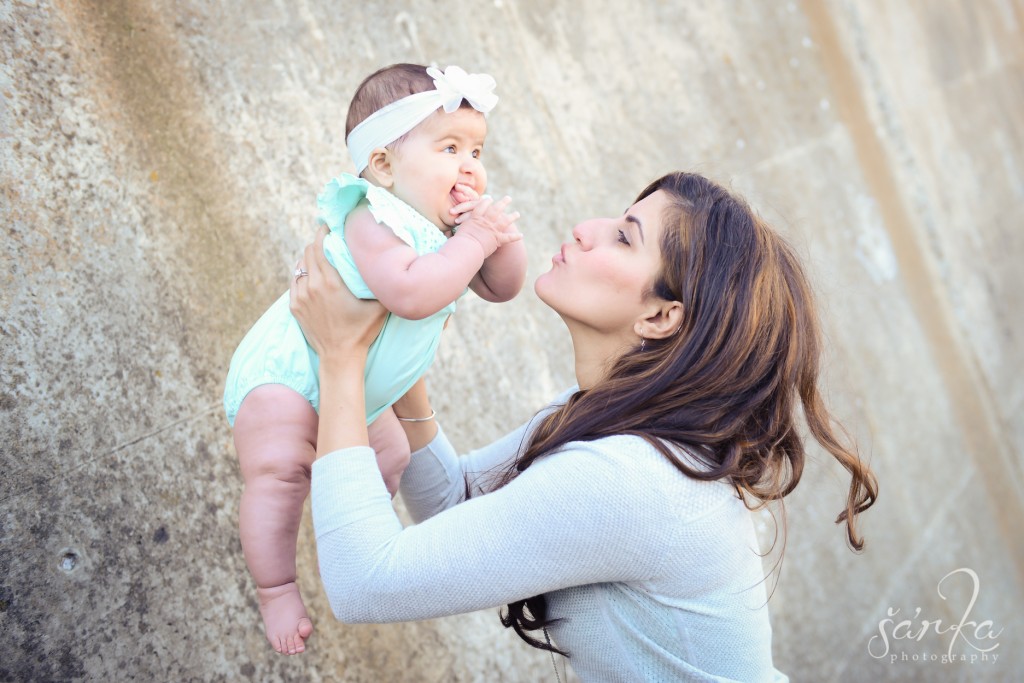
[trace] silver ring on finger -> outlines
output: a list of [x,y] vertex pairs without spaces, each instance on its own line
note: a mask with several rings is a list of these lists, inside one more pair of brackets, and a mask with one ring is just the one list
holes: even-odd
[[294,277],[296,282],[301,278],[309,275],[308,271],[301,267],[297,267],[294,272]]

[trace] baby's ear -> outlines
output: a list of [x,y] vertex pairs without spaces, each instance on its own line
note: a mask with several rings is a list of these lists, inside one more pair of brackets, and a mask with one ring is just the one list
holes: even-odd
[[394,184],[391,165],[391,152],[383,147],[377,147],[370,154],[366,170],[370,172],[373,178],[379,186],[386,188],[391,188]]

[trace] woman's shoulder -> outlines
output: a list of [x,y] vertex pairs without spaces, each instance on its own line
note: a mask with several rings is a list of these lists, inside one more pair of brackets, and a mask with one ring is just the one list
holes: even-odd
[[[641,436],[633,434],[617,434],[589,441],[577,441],[566,444],[557,455],[564,457],[567,465],[572,463],[593,482],[603,482],[607,486],[633,491],[634,496],[647,504],[664,507],[677,519],[695,519],[718,507],[735,502],[737,498],[734,488],[728,480],[701,480],[686,474],[651,442]],[[696,456],[693,449],[670,445],[669,450],[679,461],[690,468],[698,471],[706,468]]]
[[[648,439],[638,434],[627,433],[610,435],[590,440],[569,442],[562,450],[567,451],[581,451],[621,465],[639,468],[669,469],[679,471],[666,455]],[[695,469],[701,468],[700,462],[690,449],[668,444],[668,450],[687,465]]]

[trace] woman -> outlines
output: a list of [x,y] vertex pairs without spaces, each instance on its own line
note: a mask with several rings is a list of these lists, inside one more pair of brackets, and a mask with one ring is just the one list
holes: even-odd
[[[503,622],[536,647],[563,652],[583,681],[787,680],[773,667],[765,579],[749,509],[786,496],[798,483],[806,454],[794,421],[798,401],[812,436],[852,474],[849,496],[836,522],[844,522],[851,547],[864,545],[854,522],[875,500],[878,486],[870,469],[839,441],[816,387],[820,349],[818,324],[807,281],[792,250],[739,199],[699,174],[673,173],[651,183],[622,217],[581,222],[535,286],[536,294],[560,315],[572,336],[578,384],[523,426],[495,443],[459,459],[437,425],[422,382],[396,404],[414,452],[400,490],[417,525],[402,529],[367,444],[360,391],[366,347],[380,325],[382,311],[347,297],[324,260],[318,243],[306,249],[304,264],[310,275],[293,283],[291,307],[321,359],[322,406],[317,459],[312,470],[313,509],[322,580],[339,620],[377,622],[422,619],[508,604]],[[363,329],[362,340],[353,344],[352,328]]]

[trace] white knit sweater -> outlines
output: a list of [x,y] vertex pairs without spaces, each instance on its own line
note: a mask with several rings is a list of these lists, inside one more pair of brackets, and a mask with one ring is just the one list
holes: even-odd
[[[639,437],[619,436],[572,444],[537,461],[505,487],[492,491],[494,477],[516,456],[536,418],[503,439],[459,458],[442,432],[427,447],[414,453],[400,488],[408,509],[418,524],[404,529],[394,512],[371,449],[362,446],[333,452],[315,461],[312,472],[313,515],[322,581],[336,617],[344,622],[386,622],[425,619],[489,608],[545,593],[550,617],[561,620],[548,629],[556,645],[570,653],[569,662],[582,681],[788,681],[773,668],[764,576],[750,512],[724,482],[700,482],[684,475]],[[464,500],[467,480],[474,496]]]

